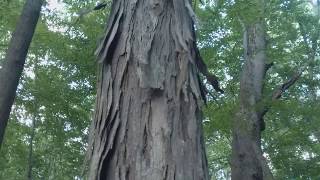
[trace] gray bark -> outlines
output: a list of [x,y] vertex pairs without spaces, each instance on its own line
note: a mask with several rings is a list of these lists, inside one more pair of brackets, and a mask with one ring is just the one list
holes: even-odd
[[265,73],[266,71],[266,51],[265,28],[261,20],[247,25],[245,25],[244,40],[244,55],[245,61],[242,72],[240,83],[240,94],[239,109],[235,116],[233,127],[232,158],[231,168],[232,172],[232,179],[237,180],[252,180],[273,179],[271,172],[263,155],[261,148],[261,130],[264,129],[263,115],[262,110],[264,108],[262,102],[262,93]]
[[95,115],[89,142],[89,154],[91,161],[89,171],[89,179],[128,180],[209,180],[202,132],[201,111],[202,99],[198,74],[195,38],[192,19],[194,16],[189,0],[113,0],[112,10],[106,30],[105,36],[96,52],[101,64],[98,85]]
[[35,29],[40,13],[43,0],[27,0],[23,8],[21,16],[19,21],[13,34],[6,54],[5,59],[0,70],[0,149],[3,139],[10,113],[15,97],[18,84],[24,67],[25,61],[27,54]]

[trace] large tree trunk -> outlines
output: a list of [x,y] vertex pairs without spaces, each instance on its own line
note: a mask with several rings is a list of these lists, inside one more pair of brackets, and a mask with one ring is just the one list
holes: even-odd
[[27,0],[23,8],[21,16],[16,28],[13,34],[7,51],[6,56],[1,69],[0,70],[0,149],[2,143],[5,130],[9,117],[16,93],[17,88],[24,66],[27,53],[33,36],[40,13],[43,0]]
[[96,108],[91,137],[91,161],[88,179],[131,180],[209,180],[202,133],[201,112],[200,107],[202,103],[200,86],[196,64],[196,46],[192,19],[194,15],[188,0],[114,0],[112,10],[104,39],[97,51],[101,64],[98,86]]
[[261,148],[261,130],[264,129],[263,115],[262,110],[263,112],[262,94],[264,78],[266,70],[266,44],[265,35],[266,31],[262,20],[257,20],[244,26],[244,55],[245,61],[242,72],[240,83],[240,94],[239,109],[235,116],[233,128],[232,157],[231,169],[232,171],[232,179],[237,180],[253,180],[272,179],[272,175],[263,156]]

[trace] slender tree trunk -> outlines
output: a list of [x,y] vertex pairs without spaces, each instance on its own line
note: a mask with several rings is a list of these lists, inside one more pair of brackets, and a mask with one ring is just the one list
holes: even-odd
[[231,168],[232,172],[232,179],[237,180],[252,180],[273,179],[272,175],[264,158],[261,148],[261,132],[264,127],[264,123],[262,119],[262,109],[264,108],[262,102],[262,94],[264,79],[266,71],[266,31],[263,22],[261,18],[244,25],[244,54],[245,62],[242,71],[240,83],[240,94],[239,109],[235,116],[233,127],[232,158]]
[[24,66],[26,57],[35,29],[40,13],[43,0],[27,0],[23,8],[21,16],[16,28],[12,36],[6,55],[5,59],[0,70],[0,149],[2,143],[5,130],[9,117],[16,93],[17,88]]
[[209,180],[202,131],[201,112],[200,107],[202,103],[200,85],[196,63],[196,46],[192,19],[194,15],[189,0],[114,0],[112,10],[107,28],[105,37],[97,51],[101,65],[98,86],[95,117],[91,137],[91,161],[88,179],[131,180]]
[[36,117],[34,116],[32,120],[32,127],[30,136],[29,141],[29,148],[28,161],[27,178],[28,180],[32,180],[32,176],[33,162],[33,140],[35,136],[36,122]]
[[[27,178],[28,180],[32,180],[32,172],[34,160],[33,155],[33,144],[36,133],[36,130],[37,120],[40,119],[39,110],[38,99],[36,95],[36,90],[34,88],[32,93],[34,96],[32,112],[33,113],[32,122],[31,131],[29,139],[29,148],[28,161],[27,174]],[[37,55],[35,58],[34,65],[34,69],[33,71],[35,75],[35,77],[33,81],[34,87],[38,87],[37,84],[36,84],[39,77],[38,74],[39,61],[39,57]]]

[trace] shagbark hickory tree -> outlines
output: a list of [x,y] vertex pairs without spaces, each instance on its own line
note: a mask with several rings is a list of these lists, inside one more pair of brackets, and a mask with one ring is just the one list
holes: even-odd
[[90,163],[89,172],[89,179],[136,180],[158,180],[162,179],[169,180],[209,180],[203,140],[201,118],[202,92],[198,74],[198,52],[195,41],[194,26],[194,15],[189,0],[118,0],[113,2],[111,12],[104,37],[96,52],[100,63],[95,114],[90,137],[89,150]]

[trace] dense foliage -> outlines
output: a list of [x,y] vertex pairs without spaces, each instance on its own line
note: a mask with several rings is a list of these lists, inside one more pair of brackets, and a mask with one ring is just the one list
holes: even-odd
[[[204,124],[209,165],[212,179],[230,179],[231,126],[237,104],[239,89],[239,78],[243,62],[242,35],[243,31],[242,20],[250,21],[252,16],[264,16],[268,33],[268,61],[275,63],[267,73],[264,90],[267,95],[264,101],[269,101],[274,90],[298,71],[304,72],[298,82],[287,91],[282,98],[272,104],[265,118],[267,128],[263,133],[263,150],[276,179],[320,179],[320,111],[319,107],[320,53],[319,49],[320,37],[320,12],[319,1],[292,0],[293,1],[277,0],[266,1],[264,13],[246,11],[247,1],[219,0],[197,0],[192,3],[198,19],[197,33],[199,49],[211,72],[218,76],[225,91],[223,95],[215,92],[209,85],[208,103],[204,110],[205,115]],[[95,97],[96,65],[94,51],[105,26],[109,5],[103,10],[88,12],[98,3],[94,0],[81,1],[71,0],[56,1],[51,0],[43,7],[41,20],[39,23],[30,49],[24,74],[19,86],[18,93],[6,133],[4,144],[0,152],[0,179],[25,179],[28,167],[32,164],[33,179],[79,179],[82,175],[87,139]],[[20,13],[24,0],[6,0],[0,2],[0,62],[2,61],[10,37]],[[32,161],[28,160],[30,148],[30,138],[34,131]]]

